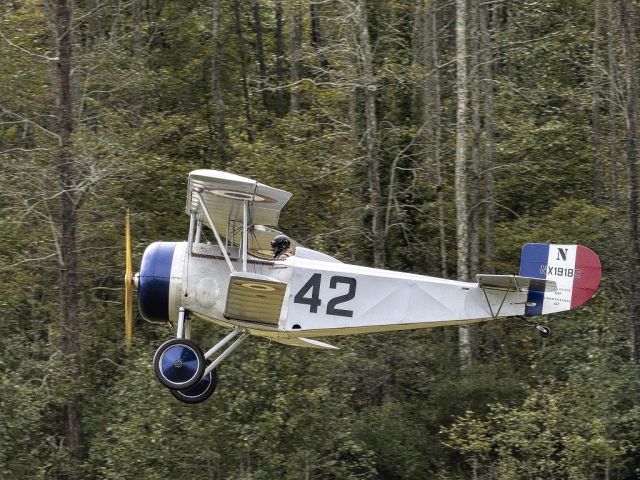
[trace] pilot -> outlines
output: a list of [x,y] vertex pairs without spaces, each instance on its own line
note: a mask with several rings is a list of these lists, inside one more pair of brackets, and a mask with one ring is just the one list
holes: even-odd
[[291,245],[290,239],[285,235],[278,235],[271,240],[271,245],[275,260],[284,260],[295,254],[290,247]]

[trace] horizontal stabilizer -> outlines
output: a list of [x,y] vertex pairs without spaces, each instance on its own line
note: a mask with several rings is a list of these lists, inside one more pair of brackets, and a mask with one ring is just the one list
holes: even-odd
[[557,290],[556,282],[548,280],[530,277],[526,277],[514,275],[502,275],[480,274],[476,276],[478,283],[481,288],[519,292],[526,292],[533,288],[537,291],[543,291],[552,292]]
[[278,325],[287,284],[267,276],[246,272],[235,272],[230,275],[224,317],[230,319],[274,325]]

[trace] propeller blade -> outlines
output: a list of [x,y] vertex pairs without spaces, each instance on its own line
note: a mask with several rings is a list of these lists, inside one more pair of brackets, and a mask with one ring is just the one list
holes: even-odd
[[128,208],[125,218],[125,280],[125,300],[124,304],[125,308],[125,346],[127,351],[129,351],[132,343],[133,327],[133,295],[132,297],[133,277],[131,251],[130,224],[130,216]]

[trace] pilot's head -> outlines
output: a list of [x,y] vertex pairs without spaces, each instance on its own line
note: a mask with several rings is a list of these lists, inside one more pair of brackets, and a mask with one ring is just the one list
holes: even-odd
[[279,255],[283,252],[290,247],[291,243],[289,238],[285,235],[279,235],[274,237],[271,243],[272,250],[275,257]]

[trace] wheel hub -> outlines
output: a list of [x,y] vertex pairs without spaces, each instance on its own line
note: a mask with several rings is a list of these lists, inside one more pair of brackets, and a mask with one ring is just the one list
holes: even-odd
[[201,361],[198,355],[192,346],[182,343],[178,343],[167,348],[160,354],[159,364],[161,375],[169,381],[177,385],[191,382],[194,378],[199,376],[198,372],[201,367]]

